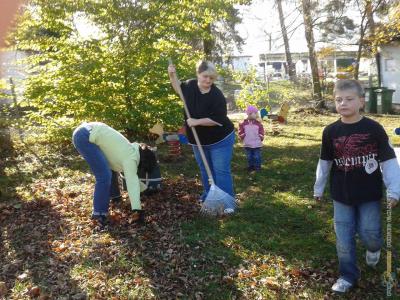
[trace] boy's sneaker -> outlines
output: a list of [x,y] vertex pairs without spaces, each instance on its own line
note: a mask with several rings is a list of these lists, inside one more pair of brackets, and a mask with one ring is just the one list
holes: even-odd
[[345,293],[349,291],[353,286],[353,284],[341,278],[340,277],[332,287],[332,291],[339,293]]
[[378,263],[380,258],[381,250],[379,250],[375,252],[371,252],[367,250],[366,253],[366,261],[367,265],[371,267],[375,267]]

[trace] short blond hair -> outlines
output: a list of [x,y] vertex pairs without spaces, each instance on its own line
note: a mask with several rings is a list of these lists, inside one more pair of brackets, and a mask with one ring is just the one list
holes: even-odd
[[343,80],[339,80],[335,83],[334,94],[335,94],[339,91],[343,91],[352,90],[356,92],[359,97],[364,97],[364,90],[362,86],[358,80],[350,79],[341,79]]
[[200,60],[196,65],[196,70],[197,74],[204,73],[206,73],[210,76],[216,78],[218,77],[218,74],[216,68],[214,64],[208,61]]

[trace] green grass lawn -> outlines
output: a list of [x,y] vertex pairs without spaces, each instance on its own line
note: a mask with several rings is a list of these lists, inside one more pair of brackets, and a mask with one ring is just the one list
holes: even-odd
[[[3,287],[8,299],[29,299],[39,295],[44,299],[295,299],[335,299],[340,297],[330,294],[330,287],[337,277],[337,265],[332,216],[332,204],[328,201],[317,205],[312,199],[315,169],[318,159],[321,134],[324,126],[336,119],[335,115],[318,115],[303,113],[290,113],[288,123],[277,136],[272,136],[269,123],[264,123],[268,132],[264,143],[262,172],[250,175],[245,171],[246,159],[240,144],[236,143],[232,166],[240,207],[234,216],[218,219],[207,218],[198,214],[197,197],[201,190],[197,166],[188,147],[184,148],[184,158],[175,162],[165,160],[166,146],[161,146],[159,150],[165,190],[156,196],[144,197],[143,202],[147,212],[147,225],[141,228],[131,222],[127,200],[122,205],[111,208],[114,225],[106,232],[95,232],[89,221],[93,180],[86,165],[69,144],[58,147],[28,139],[24,145],[17,141],[2,161],[0,215],[1,244],[0,249],[0,299]],[[383,260],[376,270],[367,269],[364,260],[364,249],[359,245],[359,260],[362,276],[359,286],[344,299],[385,299],[385,290],[381,285],[385,264]],[[394,145],[400,146],[400,138],[392,135],[393,129],[400,125],[398,116],[372,116],[384,125]],[[400,249],[399,215],[400,209],[393,211],[393,244]]]

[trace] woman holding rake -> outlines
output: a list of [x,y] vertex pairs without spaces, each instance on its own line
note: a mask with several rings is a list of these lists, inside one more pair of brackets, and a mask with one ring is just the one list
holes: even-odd
[[[175,66],[171,63],[168,68],[168,72],[172,86],[179,95],[182,93],[190,116],[185,113],[185,125],[189,142],[192,146],[195,157],[200,169],[202,182],[204,191],[200,198],[201,202],[205,200],[210,190],[210,185],[209,178],[193,133],[190,127],[195,127],[198,137],[211,171],[215,183],[220,189],[234,198],[234,194],[233,181],[231,171],[231,162],[233,151],[233,147],[235,140],[234,126],[227,116],[226,100],[222,92],[214,84],[217,74],[215,66],[211,63],[206,61],[200,61],[196,67],[197,78],[188,80],[184,82],[180,82],[177,77]],[[225,208],[223,213],[230,214],[234,212],[234,208],[231,207]]]

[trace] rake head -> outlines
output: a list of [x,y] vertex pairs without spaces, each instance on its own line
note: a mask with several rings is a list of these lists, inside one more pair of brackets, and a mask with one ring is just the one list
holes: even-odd
[[234,210],[237,207],[234,197],[233,197],[219,188],[215,185],[211,185],[210,189],[205,200],[202,205],[201,209],[201,213],[211,216],[219,216],[224,215],[224,210],[229,208]]

